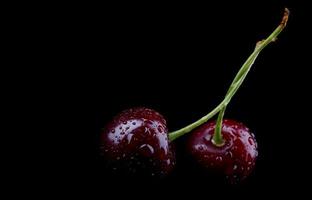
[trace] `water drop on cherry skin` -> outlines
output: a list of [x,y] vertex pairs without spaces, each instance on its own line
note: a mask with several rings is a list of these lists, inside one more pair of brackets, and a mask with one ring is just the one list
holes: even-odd
[[231,120],[223,120],[222,133],[225,143],[223,146],[219,147],[215,146],[212,142],[207,142],[207,138],[212,138],[215,128],[215,122],[208,122],[193,131],[188,138],[187,149],[194,161],[202,168],[206,169],[207,173],[211,172],[215,173],[224,178],[227,177],[227,180],[231,183],[237,183],[246,178],[252,171],[258,154],[257,149],[257,144],[254,135],[250,133],[248,128],[241,123]]
[[171,172],[174,166],[175,160],[175,156],[168,138],[168,131],[166,127],[166,121],[160,114],[153,110],[146,108],[134,108],[132,109],[126,110],[117,115],[112,121],[108,123],[101,134],[101,149],[106,149],[101,154],[108,166],[112,166],[111,168],[116,168],[130,174],[132,173],[157,176],[158,175],[165,175]]

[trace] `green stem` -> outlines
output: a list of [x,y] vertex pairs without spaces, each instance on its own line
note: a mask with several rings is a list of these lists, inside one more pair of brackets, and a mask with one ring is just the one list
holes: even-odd
[[[249,71],[255,60],[259,54],[259,51],[257,54],[256,48],[253,53],[247,60],[243,65],[235,77],[228,91],[227,92],[226,96],[228,96],[230,91],[233,89],[235,94],[239,88],[246,77]],[[213,136],[212,141],[216,146],[223,146],[224,142],[222,136],[222,123],[224,115],[227,105],[225,105],[220,111],[216,122],[216,126],[215,131]]]
[[215,128],[215,132],[212,139],[213,144],[217,146],[223,146],[225,142],[224,141],[221,133],[222,129],[222,122],[225,111],[226,106],[224,106],[219,113],[217,120],[216,126]]
[[215,127],[220,131],[218,136],[213,135],[215,139],[214,142],[218,145],[222,145],[223,141],[221,133],[222,120],[226,107],[230,101],[241,85],[252,65],[259,54],[269,43],[276,40],[276,38],[282,31],[286,25],[288,18],[289,14],[289,10],[285,7],[284,15],[282,20],[279,26],[271,33],[269,37],[262,41],[258,42],[255,49],[243,65],[237,74],[232,83],[223,101],[210,112],[206,115],[198,120],[185,127],[173,132],[169,133],[169,140],[172,141],[185,134],[189,132],[206,122],[214,116],[219,112],[221,113],[218,118],[219,124]]

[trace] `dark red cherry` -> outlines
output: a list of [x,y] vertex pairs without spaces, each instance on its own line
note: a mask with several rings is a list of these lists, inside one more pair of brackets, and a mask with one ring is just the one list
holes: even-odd
[[225,144],[219,147],[212,143],[212,138],[215,130],[216,122],[210,122],[201,126],[192,133],[188,141],[188,150],[199,165],[206,169],[214,175],[221,176],[227,179],[231,183],[236,183],[246,178],[253,170],[258,153],[257,150],[257,144],[254,136],[246,126],[241,123],[231,120],[224,120],[222,126],[222,134]]
[[101,153],[109,165],[111,169],[123,172],[127,174],[135,174],[153,176],[158,175],[160,176],[168,174],[173,168],[175,164],[175,156],[168,139],[168,132],[165,119],[157,112],[151,109],[145,108],[133,108],[122,112],[118,115],[106,126],[101,134]]

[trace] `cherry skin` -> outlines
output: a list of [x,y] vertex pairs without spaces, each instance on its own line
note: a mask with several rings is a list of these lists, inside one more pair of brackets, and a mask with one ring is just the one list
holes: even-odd
[[164,117],[157,112],[151,109],[141,107],[126,110],[117,115],[110,123],[108,123],[101,134],[101,140],[100,150],[103,157],[104,157],[111,169],[130,175],[143,175],[143,177],[156,176],[163,176],[169,174],[175,164],[175,156],[168,139],[168,131]]
[[246,178],[253,170],[258,153],[255,137],[246,126],[241,123],[231,120],[223,120],[222,129],[222,134],[224,141],[224,145],[219,147],[214,144],[212,140],[215,130],[216,122],[210,122],[201,126],[192,132],[187,142],[187,148],[191,155],[199,165],[213,174],[227,179],[227,182],[233,183],[237,183]]

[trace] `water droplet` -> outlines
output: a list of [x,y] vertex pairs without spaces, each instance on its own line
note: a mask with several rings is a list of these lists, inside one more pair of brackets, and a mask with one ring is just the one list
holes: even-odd
[[216,162],[217,161],[221,162],[222,161],[222,157],[221,156],[217,156],[216,158]]
[[146,133],[150,133],[149,127],[148,129],[146,126],[144,132]]
[[122,131],[120,134],[123,135],[126,133]]
[[236,170],[237,169],[237,165],[236,164],[233,166],[233,170]]
[[120,157],[119,156],[115,159],[120,160]]
[[129,158],[132,160],[135,158],[132,156]]
[[125,121],[123,121],[123,124],[127,124],[127,122]]
[[128,134],[127,137],[128,145],[132,140],[133,134]]
[[154,176],[156,174],[152,173],[151,172],[151,176]]
[[163,130],[161,126],[158,126],[157,130],[160,132],[163,132]]
[[170,159],[167,159],[167,165],[170,165]]
[[108,149],[103,150],[106,152],[108,152]]
[[126,131],[127,130],[131,127],[126,127]]
[[133,125],[136,125],[136,122],[132,122]]
[[228,151],[226,155],[230,158],[234,157],[233,156],[232,152],[230,151],[229,153]]
[[247,171],[251,170],[250,169],[250,167],[247,167]]
[[121,131],[122,127],[122,126],[120,126],[119,128]]
[[200,150],[203,150],[203,148],[204,147],[200,146],[199,145],[198,150],[202,151]]
[[248,139],[249,144],[252,145],[254,144],[253,139],[254,138],[250,137]]
[[115,129],[112,129],[111,132],[114,133],[115,133]]
[[210,141],[212,136],[209,134],[205,136],[204,139],[209,142]]
[[149,155],[155,154],[154,153],[154,148],[150,145],[148,144],[144,144],[139,147],[139,148],[144,151],[144,153],[148,154]]
[[248,162],[248,165],[251,165],[252,163],[253,162]]
[[124,158],[126,156],[125,152],[122,156]]

